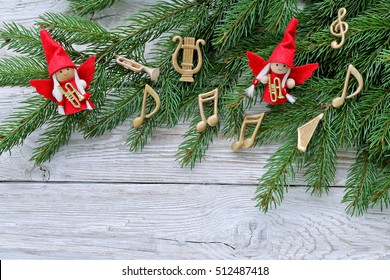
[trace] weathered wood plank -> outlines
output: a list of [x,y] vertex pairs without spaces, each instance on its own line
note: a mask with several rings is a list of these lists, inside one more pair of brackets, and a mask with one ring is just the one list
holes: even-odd
[[217,185],[190,185],[170,184],[160,185],[120,184],[0,184],[0,258],[48,258],[134,259],[138,258],[175,259],[336,259],[390,259],[390,212],[380,213],[377,209],[360,218],[349,217],[343,211],[343,206],[339,204],[343,191],[339,188],[332,189],[330,195],[319,198],[308,195],[303,188],[291,188],[281,207],[266,214],[259,212],[251,199],[254,193],[255,186]]
[[[11,156],[6,154],[2,155],[0,165],[0,177],[2,181],[40,181],[44,180],[57,181],[94,181],[166,183],[192,183],[253,184],[265,171],[264,166],[268,158],[276,150],[277,145],[256,148],[236,153],[231,150],[231,142],[221,137],[210,146],[205,161],[199,164],[192,171],[188,168],[181,168],[175,158],[178,146],[183,140],[181,136],[188,129],[187,125],[179,125],[171,129],[161,128],[154,132],[144,151],[137,153],[130,152],[125,144],[126,136],[130,121],[103,136],[91,140],[85,139],[79,134],[75,134],[68,146],[63,147],[50,162],[37,166],[28,161],[33,149],[36,145],[37,133],[30,137],[22,146],[14,149]],[[341,152],[337,176],[335,185],[344,185],[346,173],[354,157],[354,152]],[[295,184],[304,184],[303,176],[298,176]]]

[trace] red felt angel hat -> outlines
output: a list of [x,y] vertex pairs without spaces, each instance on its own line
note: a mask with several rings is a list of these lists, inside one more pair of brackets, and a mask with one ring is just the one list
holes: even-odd
[[296,49],[295,40],[296,33],[296,29],[298,24],[298,20],[294,17],[290,22],[287,27],[283,38],[280,44],[276,46],[270,57],[268,61],[270,63],[282,63],[287,65],[291,68],[295,67],[294,66],[294,57]]
[[71,60],[68,55],[60,44],[53,40],[53,39],[49,34],[47,30],[41,30],[40,35],[43,47],[48,65],[48,71],[50,76],[51,76],[58,71],[64,68],[76,68],[76,66]]

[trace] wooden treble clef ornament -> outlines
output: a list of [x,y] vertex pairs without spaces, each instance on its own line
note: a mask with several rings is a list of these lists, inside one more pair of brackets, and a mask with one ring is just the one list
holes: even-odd
[[345,33],[348,31],[349,27],[348,23],[342,21],[345,17],[347,12],[345,8],[340,8],[338,12],[338,18],[331,24],[330,29],[331,34],[341,39],[340,43],[339,43],[335,40],[331,42],[331,46],[333,49],[337,49],[343,46],[343,45],[345,41]]
[[[205,45],[205,41],[202,39],[198,39],[195,43],[195,38],[188,37],[184,37],[184,45],[183,42],[183,38],[179,36],[175,36],[173,39],[174,42],[178,40],[179,43],[175,51],[172,56],[172,63],[175,70],[182,75],[179,81],[186,82],[194,82],[193,75],[199,72],[202,66],[203,61],[202,54],[200,48],[200,44]],[[198,60],[198,64],[193,70],[193,60],[194,50],[198,51],[197,52]],[[183,60],[180,67],[177,60],[180,49],[183,49]]]

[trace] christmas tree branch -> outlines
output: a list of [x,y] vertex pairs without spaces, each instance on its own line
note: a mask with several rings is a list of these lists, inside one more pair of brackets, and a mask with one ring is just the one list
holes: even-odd
[[34,131],[43,125],[51,116],[53,111],[54,104],[49,101],[45,101],[39,96],[35,96],[30,98],[23,102],[25,106],[18,109],[17,112],[10,116],[5,123],[1,124],[0,129],[0,156],[3,152],[11,150],[14,146],[22,144],[25,139]]
[[255,200],[257,201],[257,206],[265,212],[280,204],[284,197],[284,190],[289,187],[288,179],[294,180],[295,172],[300,169],[300,156],[296,146],[296,139],[288,139],[267,161],[266,167],[268,169],[259,180],[259,184],[257,188]]
[[46,66],[43,61],[33,57],[23,57],[16,57],[6,58],[0,59],[0,86],[29,86],[29,81],[32,79],[43,79],[47,78],[47,71]]
[[94,13],[110,7],[120,0],[93,0],[95,1],[87,0],[69,0],[71,9],[75,10],[78,15],[85,15],[90,13]]
[[49,126],[38,141],[39,146],[34,149],[33,154],[31,160],[35,161],[37,165],[45,161],[50,160],[53,156],[59,149],[63,145],[67,144],[69,142],[71,135],[75,128],[75,123],[77,123],[77,119],[72,115],[66,117],[59,115],[54,115],[48,122],[48,126]]
[[3,41],[1,48],[7,46],[8,49],[15,51],[21,54],[36,56],[43,56],[42,45],[38,35],[38,30],[34,28],[28,29],[21,25],[13,23],[8,24],[4,22],[4,26],[0,30],[0,37]]
[[372,195],[372,190],[371,186],[373,182],[375,182],[378,175],[378,168],[374,164],[369,158],[369,154],[365,150],[361,150],[358,154],[356,161],[352,166],[348,174],[346,185],[346,192],[343,198],[342,203],[347,203],[346,211],[352,215],[362,215],[368,208],[370,204],[370,198]]

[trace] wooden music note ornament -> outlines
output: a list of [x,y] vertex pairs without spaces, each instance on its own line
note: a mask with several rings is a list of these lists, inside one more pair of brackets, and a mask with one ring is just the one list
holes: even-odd
[[[172,56],[172,63],[175,70],[182,75],[179,81],[186,82],[194,82],[193,75],[199,72],[202,66],[203,61],[202,54],[200,48],[200,44],[205,45],[205,41],[202,39],[198,39],[195,43],[195,38],[189,37],[184,37],[184,45],[183,42],[183,38],[179,36],[175,36],[173,39],[174,42],[178,40],[179,43],[175,51]],[[198,51],[197,52],[198,60],[198,64],[193,70],[193,60],[194,50]],[[180,49],[183,49],[183,60],[180,67],[177,60]]]
[[319,122],[323,117],[323,112],[316,117],[307,123],[303,125],[298,128],[298,140],[297,147],[299,151],[304,152],[305,152],[310,141],[313,135],[315,130],[317,127]]
[[[142,104],[141,115],[133,120],[132,123],[135,128],[137,128],[141,126],[146,118],[150,118],[157,113],[159,109],[161,104],[159,96],[149,85],[145,85],[144,93],[143,98]],[[156,103],[156,106],[151,113],[147,114],[145,113],[146,109],[146,104],[148,93],[152,96]]]
[[[213,126],[217,125],[218,121],[218,88],[206,93],[200,94],[198,96],[199,107],[201,119],[202,119],[196,126],[197,131],[201,132],[205,130],[207,126],[207,125],[212,126]],[[206,119],[204,111],[203,103],[211,101],[214,100],[214,113],[213,115]]]
[[131,70],[138,73],[142,71],[147,73],[150,77],[151,81],[156,81],[159,76],[160,72],[159,68],[153,68],[147,67],[133,60],[128,59],[120,56],[116,56],[116,63],[122,66],[127,69]]
[[337,49],[342,47],[345,41],[345,34],[348,30],[349,29],[349,25],[345,22],[341,21],[345,18],[347,12],[345,8],[340,8],[338,12],[338,17],[330,26],[330,30],[331,34],[341,39],[340,43],[339,43],[335,40],[331,42],[331,46],[333,49]]
[[[338,98],[333,99],[332,104],[333,107],[337,108],[341,107],[344,103],[345,99],[347,99],[351,98],[355,96],[362,91],[363,87],[363,78],[362,76],[355,67],[351,64],[349,64],[346,76],[342,93],[341,97],[336,97]],[[358,82],[358,88],[353,93],[348,96],[346,96],[346,92],[348,87],[350,75],[351,74],[355,77]]]
[[[234,151],[238,151],[242,148],[243,148],[247,149],[252,147],[254,143],[255,139],[256,136],[261,125],[261,123],[265,115],[265,113],[261,113],[261,114],[245,116],[245,117],[242,124],[240,133],[239,140],[233,143],[232,146],[232,150]],[[251,137],[244,140],[245,136],[245,131],[248,125],[256,125],[252,134]]]

